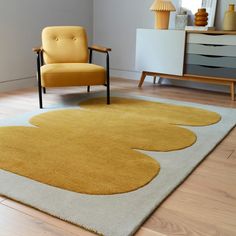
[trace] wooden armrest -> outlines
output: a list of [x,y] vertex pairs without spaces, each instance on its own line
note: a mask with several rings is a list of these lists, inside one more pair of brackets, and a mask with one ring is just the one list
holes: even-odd
[[97,45],[93,45],[88,48],[91,50],[98,51],[99,52],[106,53],[112,50],[111,48],[108,48]]
[[31,49],[33,50],[31,51],[38,53],[43,51],[42,47],[36,47]]

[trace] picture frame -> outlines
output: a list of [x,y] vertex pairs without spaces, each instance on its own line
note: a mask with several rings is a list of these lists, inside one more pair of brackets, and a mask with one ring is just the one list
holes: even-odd
[[210,27],[214,27],[215,23],[216,8],[217,6],[217,0],[202,0],[202,8],[206,8],[206,12],[207,11],[209,15],[208,16],[208,25],[206,26]]

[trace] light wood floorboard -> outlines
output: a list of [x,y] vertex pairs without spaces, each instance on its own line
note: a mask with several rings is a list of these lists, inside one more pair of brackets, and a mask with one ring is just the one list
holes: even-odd
[[[150,217],[136,234],[138,236],[172,236],[176,235],[197,236],[232,236],[236,235],[236,128],[221,143],[196,169],[186,180],[183,184],[176,189],[161,205]],[[75,236],[89,236],[93,234],[78,227],[21,204],[0,196],[0,236]],[[141,89],[137,88],[138,82],[116,78],[112,79],[112,91],[172,99],[228,107],[236,108],[236,103],[230,100],[229,94],[167,86],[160,86],[149,83],[145,83]],[[32,110],[38,109],[38,98],[36,88],[32,88],[0,94],[0,119],[16,116]],[[67,101],[72,97],[79,97],[81,93],[86,93],[86,87],[82,88],[72,88],[50,89],[44,97],[44,101],[45,107]],[[105,89],[102,87],[94,87],[91,93]]]
[[50,224],[45,221],[43,221],[38,218],[30,216],[15,209],[10,208],[4,205],[5,204],[0,204],[0,235],[3,236],[44,236],[48,235],[53,236],[69,236],[80,235],[78,234],[74,234],[70,232],[65,229],[59,227],[55,227],[55,226]]
[[5,198],[1,196],[0,197],[0,203],[2,202],[7,198]]

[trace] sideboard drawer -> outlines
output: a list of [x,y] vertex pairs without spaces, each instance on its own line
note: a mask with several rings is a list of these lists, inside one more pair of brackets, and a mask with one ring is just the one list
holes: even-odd
[[201,34],[189,33],[187,39],[187,43],[198,44],[200,44],[204,42],[205,44],[209,44],[220,45],[236,46],[236,36],[234,35],[218,35],[210,34],[212,35],[205,34]]
[[204,76],[217,77],[227,78],[231,78],[236,79],[236,69],[234,68],[230,68],[216,67],[210,66],[194,65],[190,64],[185,66],[185,73],[188,74]]
[[236,57],[215,56],[193,54],[186,54],[185,62],[186,64],[201,65],[212,66],[219,67],[232,68],[236,68]]
[[195,54],[208,55],[223,56],[227,56],[236,57],[236,46],[230,46],[218,45],[200,44],[187,44],[187,47],[186,52],[189,54]]

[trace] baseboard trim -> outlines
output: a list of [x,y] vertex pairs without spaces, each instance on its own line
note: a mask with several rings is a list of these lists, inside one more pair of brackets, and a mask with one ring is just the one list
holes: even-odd
[[34,76],[30,76],[30,77],[21,78],[7,81],[0,81],[0,92],[6,92],[21,89],[26,88],[35,87],[37,83],[36,78]]
[[[124,78],[126,79],[135,80],[139,81],[141,76],[141,73],[136,71],[127,71],[116,69],[111,69],[111,76],[114,77]],[[147,76],[146,80],[144,81],[147,82],[153,82],[153,78]]]

